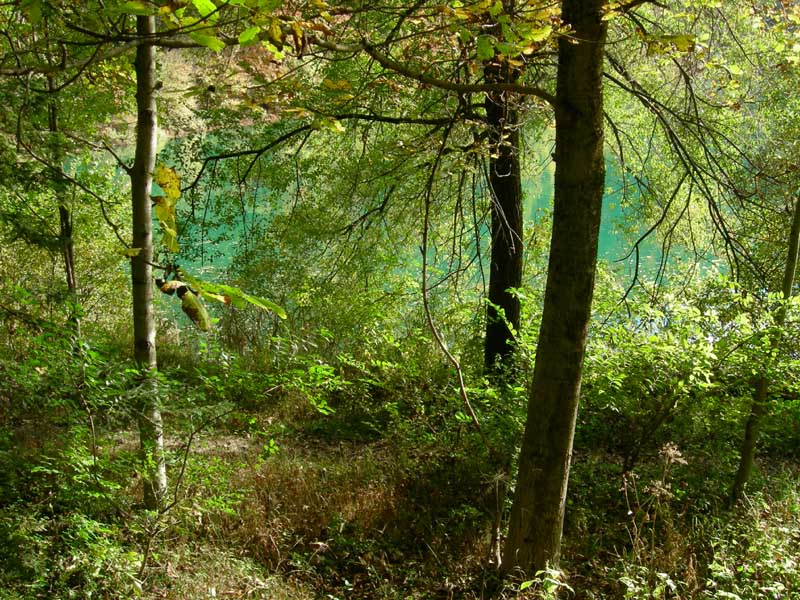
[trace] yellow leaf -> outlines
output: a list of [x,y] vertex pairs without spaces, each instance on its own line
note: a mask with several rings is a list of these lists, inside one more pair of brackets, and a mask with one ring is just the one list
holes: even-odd
[[328,117],[322,117],[314,120],[312,127],[319,130],[325,130],[338,133],[342,133],[346,131],[345,127],[343,126],[341,122],[334,118]]
[[163,282],[159,288],[163,293],[171,295],[175,293],[179,288],[184,287],[188,287],[185,283],[179,280],[172,280]]
[[155,202],[155,207],[154,211],[157,218],[162,222],[174,222],[175,218],[175,204],[168,201],[167,197],[152,197]]
[[680,52],[694,52],[696,41],[694,35],[651,35],[641,34],[647,46],[647,55],[650,56],[663,54],[671,48]]
[[160,222],[163,234],[162,238],[162,242],[170,252],[175,253],[179,252],[179,245],[177,239],[177,231],[163,222]]
[[276,18],[272,18],[270,21],[270,25],[267,31],[268,36],[273,43],[280,49],[284,42],[284,36],[283,32],[281,28],[281,24],[280,20]]
[[533,42],[539,42],[547,40],[550,36],[552,32],[552,27],[549,25],[545,25],[544,27],[532,29],[530,31],[525,37],[526,41]]
[[134,247],[130,248],[123,248],[117,249],[117,253],[122,256],[129,257],[134,257],[139,255],[142,249],[138,247]]
[[302,41],[304,33],[302,28],[298,22],[294,21],[291,24],[291,25],[293,32],[297,39]]
[[232,301],[231,297],[227,295],[219,294],[204,291],[200,293],[203,297],[207,297],[215,300],[226,305],[231,305]]
[[286,112],[295,114],[298,118],[302,118],[307,117],[312,115],[312,113],[306,109],[297,107],[291,107],[293,108],[288,108],[283,111]]
[[689,52],[694,50],[695,44],[695,37],[692,35],[673,35],[671,36],[665,36],[665,39],[673,44],[676,49],[680,52]]
[[178,174],[172,169],[163,165],[156,166],[155,179],[158,184],[164,191],[169,199],[174,203],[180,196],[180,179]]
[[349,81],[341,79],[339,80],[332,80],[326,78],[322,83],[323,86],[330,90],[346,90],[351,88],[351,85]]

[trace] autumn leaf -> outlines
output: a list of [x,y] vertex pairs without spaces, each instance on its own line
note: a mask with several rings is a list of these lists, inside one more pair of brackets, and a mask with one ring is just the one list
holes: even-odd
[[180,196],[180,178],[176,171],[160,163],[156,168],[154,179],[164,191],[169,199],[174,203]]
[[158,289],[164,293],[170,295],[174,294],[179,288],[184,286],[188,287],[185,283],[179,280],[171,280],[169,281],[162,282]]
[[163,233],[162,238],[162,242],[169,252],[174,253],[179,252],[180,248],[177,239],[177,231],[172,227],[167,226],[162,221],[161,226]]
[[323,87],[333,91],[346,90],[351,89],[351,85],[349,81],[342,79],[338,80],[334,80],[327,78],[322,82]]

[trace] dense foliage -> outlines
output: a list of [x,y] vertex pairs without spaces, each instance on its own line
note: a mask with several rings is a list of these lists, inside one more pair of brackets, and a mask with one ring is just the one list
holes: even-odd
[[[550,155],[570,156],[563,143],[569,46],[582,44],[562,16],[581,3],[483,0],[443,2],[89,1],[81,8],[49,0],[23,0],[0,5],[0,159],[0,598],[716,598],[799,598],[800,583],[800,310],[794,293],[800,229],[796,151],[800,7],[787,2],[607,2],[595,16],[604,47],[605,183],[600,264],[579,275],[595,280],[589,329],[577,343],[580,399],[576,424],[567,432],[567,475],[563,533],[546,568],[504,571],[500,552],[509,516],[527,480],[515,469],[526,423],[551,424],[547,404],[537,404],[535,374],[547,294],[572,272],[552,273],[551,232],[568,204],[551,183],[599,173],[567,173]],[[520,287],[492,297],[498,247],[524,247]],[[486,340],[497,318],[512,345],[489,357]],[[144,100],[144,50],[154,55],[154,110]],[[524,231],[504,223],[503,209],[523,200]],[[157,151],[152,172],[135,174],[145,142]],[[131,218],[131,200],[146,199],[147,223]],[[143,296],[130,290],[142,265],[150,269]],[[157,118],[159,139],[142,139],[147,116]],[[503,178],[517,177],[522,199],[502,188]],[[149,319],[153,340],[139,336],[138,318]],[[154,484],[160,463],[167,469],[164,490]]]

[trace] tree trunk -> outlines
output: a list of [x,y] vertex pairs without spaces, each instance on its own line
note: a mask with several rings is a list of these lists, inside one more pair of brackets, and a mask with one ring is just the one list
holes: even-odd
[[[486,121],[489,134],[489,182],[491,225],[491,251],[484,345],[484,371],[499,388],[514,377],[514,336],[520,326],[520,301],[513,291],[521,286],[523,271],[523,203],[520,162],[520,141],[518,113],[515,104],[516,100],[510,93],[493,92],[485,94]],[[491,560],[499,566],[501,559],[501,537],[504,512],[510,475],[512,450],[499,452],[500,459],[496,465],[495,503],[490,545]],[[502,58],[497,56],[483,66],[486,83],[516,83],[521,75],[520,69],[512,66]],[[513,15],[515,7],[513,0],[504,2],[504,12]],[[496,24],[492,27],[499,36],[501,28]]]
[[518,569],[529,575],[546,568],[558,566],[567,486],[580,388],[581,373],[593,293],[604,182],[602,76],[606,24],[601,18],[605,0],[563,0],[562,18],[573,27],[572,35],[560,37],[556,101],[556,130],[554,210],[547,283],[533,381],[530,389],[526,426],[519,461],[519,472],[501,568],[505,574]]
[[[520,303],[516,295],[508,290],[519,288],[522,280],[523,260],[523,234],[522,191],[519,152],[520,144],[518,116],[509,93],[495,92],[486,95],[485,104],[490,143],[489,184],[491,199],[491,253],[486,330],[484,348],[484,363],[486,372],[497,375],[508,368],[513,349],[513,333],[509,327],[518,330],[520,323]],[[520,74],[506,63],[499,65],[493,62],[485,67],[484,72],[487,83],[515,83]]]
[[77,305],[78,301],[74,249],[72,215],[66,199],[66,185],[62,170],[63,154],[60,142],[57,138],[58,130],[58,112],[56,90],[53,77],[49,76],[47,80],[48,90],[51,95],[51,99],[48,109],[48,128],[53,137],[52,144],[51,158],[54,170],[54,188],[57,194],[59,219],[59,239],[64,263],[65,275],[70,305],[70,318],[76,338],[80,338],[80,321],[78,316]]
[[[741,449],[739,466],[731,493],[731,498],[734,503],[741,498],[751,474],[762,420],[769,411],[769,382],[768,375],[764,374],[759,379],[755,387],[752,408],[746,424],[744,437]],[[800,196],[795,202],[792,226],[789,237],[789,246],[782,285],[782,297],[787,301],[792,295],[798,260],[798,250],[800,246]],[[776,327],[784,326],[786,316],[785,309],[781,308],[775,318]],[[776,334],[772,340],[773,350],[780,343]]]
[[[135,159],[131,172],[133,247],[141,249],[139,254],[131,258],[134,340],[134,357],[141,374],[137,407],[143,470],[144,504],[147,509],[158,509],[165,497],[167,484],[163,447],[163,428],[159,404],[157,380],[155,376],[157,367],[153,305],[152,263],[153,257],[151,202],[150,196],[155,165],[157,132],[155,50],[151,44],[143,44],[137,47],[135,66],[137,85],[137,121]],[[141,36],[152,36],[155,32],[155,18],[151,16],[137,16],[137,33]]]
[[740,460],[731,494],[731,500],[734,504],[741,498],[747,483],[750,478],[753,466],[756,446],[759,435],[761,422],[767,411],[767,403],[769,387],[766,377],[761,376],[755,386],[751,410],[746,423],[740,454]]
[[[60,237],[66,277],[66,281],[70,298],[73,303],[77,301],[77,286],[75,270],[73,231],[72,215],[70,210],[63,198],[59,202]],[[77,320],[73,314],[73,321]]]

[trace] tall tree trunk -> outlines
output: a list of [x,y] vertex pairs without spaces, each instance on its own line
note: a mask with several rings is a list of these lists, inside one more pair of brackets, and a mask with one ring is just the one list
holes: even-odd
[[[512,291],[521,286],[523,271],[523,203],[520,162],[520,144],[519,121],[515,97],[509,93],[491,92],[485,98],[486,121],[489,134],[489,169],[488,178],[491,206],[491,251],[484,345],[484,371],[500,388],[514,377],[514,336],[520,326],[520,304],[518,296]],[[491,559],[498,566],[501,561],[501,534],[509,480],[513,445],[507,450],[498,452],[499,461],[495,466],[495,503],[490,545]],[[512,66],[498,55],[483,66],[486,83],[516,83],[521,75],[520,69]],[[515,0],[505,0],[504,13],[514,14]],[[494,28],[497,35],[501,34],[499,26],[495,23]]]
[[519,461],[519,471],[501,569],[506,573],[518,569],[530,575],[541,569],[558,566],[566,495],[580,388],[581,374],[593,293],[604,182],[602,76],[604,47],[607,27],[601,17],[605,0],[563,0],[561,18],[573,28],[571,35],[560,38],[556,101],[556,130],[554,210],[547,283],[533,381],[530,389],[526,426]]
[[53,138],[51,153],[51,160],[55,170],[54,179],[54,188],[57,194],[59,219],[59,239],[61,248],[70,305],[70,318],[76,338],[80,338],[80,322],[77,311],[77,305],[78,301],[74,249],[72,216],[66,196],[66,184],[61,170],[64,157],[60,142],[57,138],[58,130],[58,112],[56,91],[53,76],[48,76],[47,81],[48,90],[51,95],[51,99],[48,109],[48,128]]
[[[144,506],[149,509],[157,509],[165,496],[167,484],[163,447],[163,428],[160,410],[156,373],[157,365],[153,303],[152,263],[153,257],[151,201],[150,197],[156,156],[157,127],[155,49],[150,43],[137,46],[135,65],[137,84],[137,121],[135,158],[131,172],[133,247],[140,249],[139,254],[131,258],[134,340],[134,357],[141,374],[138,407],[138,416],[144,485]],[[155,16],[137,16],[137,32],[139,36],[152,36],[155,32]]]
[[[484,348],[484,363],[486,372],[497,375],[508,368],[513,349],[513,333],[509,327],[518,330],[520,323],[520,303],[516,295],[508,290],[519,288],[522,280],[523,258],[523,236],[522,193],[519,151],[520,143],[518,116],[509,93],[494,92],[486,95],[485,104],[490,144],[489,175],[489,185],[491,197],[491,253],[486,330]],[[515,83],[519,76],[519,72],[506,63],[498,64],[494,61],[483,69],[487,83]]]
[[[756,383],[751,411],[746,424],[744,437],[741,449],[739,466],[731,493],[731,498],[734,503],[740,499],[750,478],[761,425],[764,416],[768,414],[769,390],[769,380],[767,375],[763,374]],[[800,195],[795,201],[793,220],[789,237],[789,245],[782,284],[782,297],[787,301],[792,295],[798,261],[798,250],[800,246]],[[784,326],[786,315],[785,309],[781,308],[776,315],[775,320],[776,327]],[[777,347],[779,341],[777,335],[772,338],[772,349]]]

